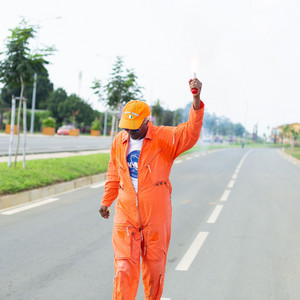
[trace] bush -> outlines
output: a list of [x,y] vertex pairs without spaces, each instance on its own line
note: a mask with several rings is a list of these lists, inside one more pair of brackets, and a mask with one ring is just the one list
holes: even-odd
[[55,128],[56,124],[55,119],[51,117],[49,117],[43,120],[43,127],[50,127]]
[[99,120],[95,119],[92,123],[91,125],[91,129],[94,130],[101,130],[101,124]]

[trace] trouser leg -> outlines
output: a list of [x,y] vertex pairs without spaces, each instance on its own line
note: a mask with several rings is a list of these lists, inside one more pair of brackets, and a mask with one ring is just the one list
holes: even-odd
[[155,226],[144,229],[144,239],[142,243],[142,275],[144,287],[145,299],[148,300],[160,300],[163,290],[167,254],[170,238],[170,228],[166,228],[165,230],[161,230],[163,227]]
[[114,283],[113,296],[113,300],[134,300],[138,289],[140,272],[140,266],[136,261],[136,263],[129,260],[115,260],[115,272]]
[[127,227],[124,228],[126,229],[114,228],[113,235],[113,242],[115,261],[115,273],[113,295],[113,300],[134,300],[138,289],[140,273],[140,259],[141,239],[139,233]]
[[162,295],[164,282],[166,261],[164,256],[161,261],[155,261],[144,259],[143,258],[142,265],[142,274],[144,287],[145,299],[148,300],[158,300],[160,299]]

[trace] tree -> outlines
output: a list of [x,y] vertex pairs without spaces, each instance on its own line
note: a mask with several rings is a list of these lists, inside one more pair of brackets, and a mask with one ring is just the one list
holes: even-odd
[[47,109],[51,111],[51,115],[57,120],[57,124],[59,125],[63,122],[64,118],[63,112],[60,111],[59,106],[67,100],[68,96],[65,90],[61,88],[58,88],[52,92],[47,100],[46,105]]
[[283,142],[284,138],[288,138],[290,134],[290,125],[287,124],[283,126],[281,132],[281,144],[283,144]]
[[76,123],[84,125],[89,125],[92,123],[96,116],[96,112],[93,110],[91,106],[79,97],[74,94],[72,94],[63,102],[59,103],[58,108],[59,114],[59,120],[67,121],[71,121],[75,127],[75,120],[76,118]]
[[20,99],[19,103],[17,124],[18,128],[18,139],[15,160],[15,167],[19,145],[20,133],[19,127],[20,123],[21,104],[23,100],[24,87],[25,83],[31,85],[33,81],[33,76],[34,72],[39,72],[45,70],[45,65],[49,63],[45,59],[46,56],[51,55],[54,50],[53,48],[47,48],[33,52],[29,49],[29,40],[35,38],[36,31],[36,27],[29,25],[23,18],[18,27],[10,30],[11,34],[7,39],[5,46],[6,46],[6,51],[0,53],[0,55],[5,57],[0,62],[0,80],[5,86],[20,87]]
[[164,109],[163,108],[160,103],[160,101],[158,98],[154,105],[151,106],[151,113],[154,118],[155,116],[155,125],[161,125],[163,114]]
[[290,130],[292,139],[291,143],[292,151],[294,151],[295,145],[295,143],[299,136],[300,132],[296,130],[294,128]]
[[234,135],[239,137],[243,137],[243,136],[245,132],[245,128],[239,123],[235,124],[234,125]]
[[[45,109],[46,107],[46,102],[50,94],[53,90],[53,83],[50,81],[48,71],[44,70],[38,74],[37,79],[37,86],[36,97],[38,101],[37,100],[36,107],[38,109]],[[7,85],[2,89],[1,93],[3,100],[5,106],[8,107],[10,106],[11,100],[12,95],[20,95],[20,92],[21,88],[8,85]],[[28,108],[32,108],[32,93],[33,91],[32,86],[28,85],[24,85],[24,96],[27,100],[27,104]]]
[[[121,57],[117,57],[117,59],[113,67],[112,72],[107,84],[103,88],[100,80],[95,79],[93,83],[92,89],[94,89],[94,93],[98,95],[100,101],[105,101],[109,108],[113,110],[117,110],[120,104],[124,105],[131,100],[137,99],[142,100],[143,96],[141,90],[137,83],[137,77],[132,69],[126,69],[126,73],[124,70],[123,61]],[[106,93],[106,97],[104,97],[104,93]]]

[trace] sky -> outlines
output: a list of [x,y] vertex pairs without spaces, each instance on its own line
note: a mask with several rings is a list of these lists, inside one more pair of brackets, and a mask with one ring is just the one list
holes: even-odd
[[206,111],[230,118],[235,123],[239,122],[251,132],[257,123],[259,135],[268,134],[272,127],[289,123],[300,122],[300,1],[296,0],[184,0],[96,0],[75,1],[57,0],[16,0],[2,2],[0,14],[0,51],[4,49],[4,42],[9,33],[8,29],[16,27],[23,16],[32,24],[36,24],[40,26],[34,47],[55,46],[57,51],[50,59],[48,71],[55,88],[63,87],[69,94],[76,93],[95,108],[103,111],[104,107],[98,100],[91,87],[94,79],[100,79],[105,85],[118,55],[122,57],[126,68],[133,69],[138,77],[138,84],[143,87],[144,98],[151,106],[159,98],[164,108],[172,110],[185,107],[192,99],[188,83],[194,72],[203,84],[201,95]]

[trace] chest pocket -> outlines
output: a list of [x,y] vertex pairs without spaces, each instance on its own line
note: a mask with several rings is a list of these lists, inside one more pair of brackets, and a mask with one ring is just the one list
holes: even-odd
[[149,185],[154,185],[158,182],[168,182],[169,174],[171,166],[171,162],[170,158],[166,157],[165,158],[164,151],[161,149],[157,149],[157,150],[148,161],[146,161],[144,166],[143,167],[143,172],[145,175],[145,182]]

